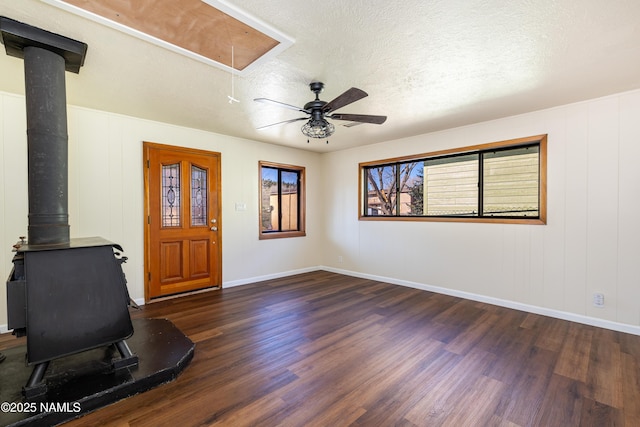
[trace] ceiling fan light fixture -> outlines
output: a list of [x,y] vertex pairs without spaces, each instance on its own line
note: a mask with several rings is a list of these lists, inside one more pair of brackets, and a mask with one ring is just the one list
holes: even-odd
[[309,138],[323,139],[328,138],[335,133],[335,126],[327,121],[326,118],[334,120],[342,120],[354,123],[364,123],[381,124],[385,122],[386,116],[355,114],[347,114],[335,113],[335,111],[363,98],[369,95],[363,90],[353,87],[344,92],[329,103],[319,99],[319,94],[322,90],[324,85],[320,82],[313,82],[309,85],[311,90],[315,95],[315,99],[305,104],[303,108],[265,98],[255,98],[254,101],[270,103],[283,107],[305,113],[308,117],[301,117],[260,127],[256,129],[263,129],[267,127],[304,120],[308,120],[301,128],[302,133]]
[[301,129],[302,133],[308,137],[313,138],[319,138],[317,139],[327,138],[332,135],[335,131],[335,126],[323,119],[318,120],[314,119],[310,119],[308,122],[303,125]]

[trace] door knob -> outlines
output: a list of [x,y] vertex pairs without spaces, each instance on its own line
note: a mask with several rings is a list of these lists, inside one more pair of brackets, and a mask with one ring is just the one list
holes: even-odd
[[209,229],[212,231],[216,231],[218,230],[217,226],[214,226]]

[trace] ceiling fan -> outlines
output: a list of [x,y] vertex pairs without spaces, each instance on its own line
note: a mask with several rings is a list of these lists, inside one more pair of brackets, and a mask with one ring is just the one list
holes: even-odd
[[319,95],[325,85],[321,82],[312,82],[309,86],[311,91],[315,94],[315,100],[306,103],[303,108],[265,98],[257,98],[253,101],[273,104],[282,107],[305,113],[307,116],[275,123],[257,128],[259,130],[274,126],[290,123],[303,120],[309,120],[300,128],[305,136],[312,138],[327,138],[335,132],[335,126],[326,120],[327,118],[352,122],[351,126],[361,123],[383,124],[386,120],[387,116],[354,114],[346,114],[334,113],[334,111],[361,99],[369,95],[361,89],[352,87],[328,103],[319,99]]

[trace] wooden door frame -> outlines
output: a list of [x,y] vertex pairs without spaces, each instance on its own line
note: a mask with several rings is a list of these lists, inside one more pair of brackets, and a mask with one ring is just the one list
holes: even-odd
[[217,257],[218,270],[211,273],[215,276],[220,290],[222,287],[222,217],[221,174],[221,153],[217,152],[184,147],[161,144],[147,141],[143,141],[144,198],[144,274],[143,278],[144,282],[144,292],[145,304],[152,301],[149,296],[150,276],[150,226],[149,222],[150,214],[150,195],[149,178],[150,172],[149,153],[149,149],[158,149],[172,151],[180,153],[209,156],[217,157],[219,163],[217,169],[216,183],[215,188],[211,188],[211,193],[216,193],[218,208],[217,225],[220,231],[216,245],[218,246]]

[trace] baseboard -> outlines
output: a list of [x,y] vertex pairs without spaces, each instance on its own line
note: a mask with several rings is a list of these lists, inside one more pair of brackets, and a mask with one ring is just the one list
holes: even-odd
[[248,278],[231,281],[223,282],[223,289],[238,286],[269,280],[281,278],[291,276],[293,275],[306,273],[323,269],[322,267],[315,266],[306,268],[286,271],[267,275],[260,276],[256,276]]
[[320,265],[319,269],[340,274],[379,281],[413,288],[462,298],[532,313],[551,317],[574,322],[616,331],[640,336],[640,326],[636,326],[557,310],[487,296],[409,281],[340,269]]

